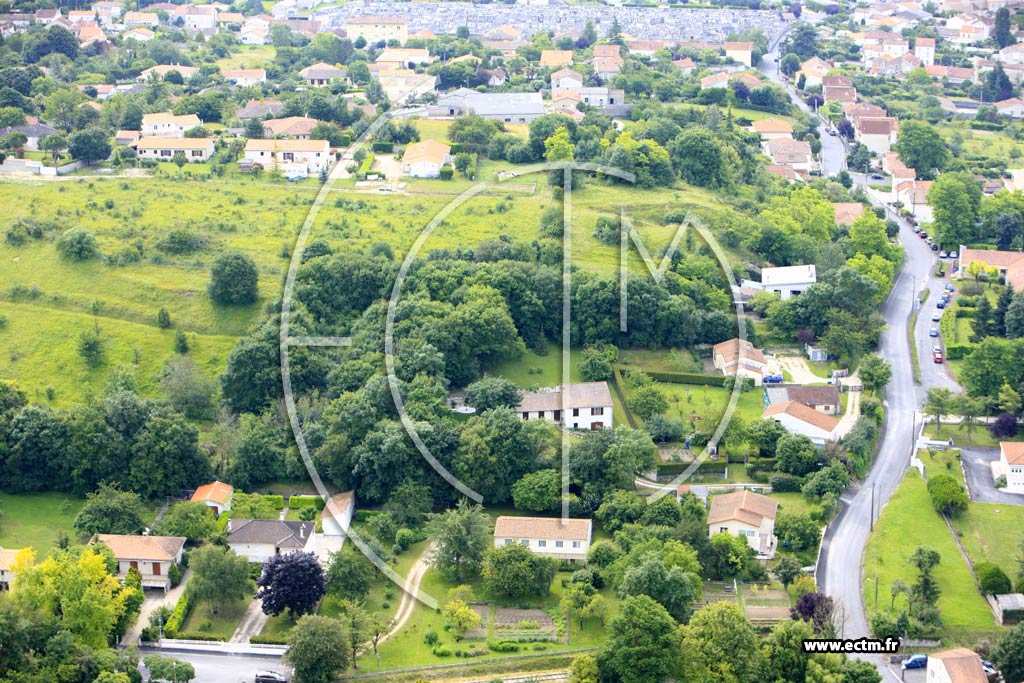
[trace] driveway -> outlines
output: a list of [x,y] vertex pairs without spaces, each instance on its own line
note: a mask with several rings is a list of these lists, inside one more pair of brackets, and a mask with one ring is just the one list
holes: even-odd
[[789,373],[792,383],[804,385],[813,384],[824,384],[827,380],[813,373],[810,368],[806,359],[802,357],[792,356],[780,356],[777,361],[785,371]]
[[262,611],[262,599],[253,598],[240,619],[238,627],[229,642],[234,643],[249,643],[251,637],[259,634],[267,623],[269,616]]
[[972,500],[979,502],[1009,505],[1024,505],[1024,495],[1004,491],[994,487],[991,467],[991,463],[999,459],[999,449],[970,448],[972,449],[961,449],[961,454],[969,495]]
[[150,615],[160,606],[164,605],[173,610],[184,590],[191,575],[191,570],[187,569],[183,572],[181,581],[178,586],[169,590],[165,595],[163,591],[151,589],[145,591],[145,597],[140,609],[139,615],[135,623],[126,632],[121,642],[125,645],[138,644],[142,629],[149,626]]
[[859,420],[862,391],[846,391],[847,398],[846,409],[837,426],[837,435],[840,437],[845,437]]

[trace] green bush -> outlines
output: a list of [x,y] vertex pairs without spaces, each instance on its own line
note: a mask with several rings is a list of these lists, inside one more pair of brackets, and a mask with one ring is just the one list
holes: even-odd
[[947,344],[945,348],[946,354],[946,358],[949,360],[959,360],[964,358],[976,348],[976,345],[972,344]]
[[287,638],[281,636],[259,635],[255,635],[250,638],[250,643],[255,644],[283,645],[287,644]]
[[315,507],[319,510],[323,510],[325,506],[325,502],[320,496],[304,495],[294,495],[289,498],[288,503],[289,508],[294,509],[300,509],[308,507]]
[[165,637],[172,638],[176,638],[179,630],[189,614],[192,607],[190,598],[189,591],[185,590],[176,604],[163,628]]
[[439,178],[443,180],[451,180],[454,175],[454,168],[448,164],[444,164],[441,168],[439,172]]
[[452,655],[452,651],[448,647],[442,646],[438,646],[433,649],[433,654],[438,657],[448,657]]
[[500,652],[504,653],[509,652],[519,652],[520,646],[518,643],[511,641],[493,641],[488,644],[489,649],[494,652]]
[[223,642],[227,639],[222,635],[199,632],[182,632],[177,634],[176,639],[183,640],[191,640],[217,642]]
[[709,375],[697,373],[675,372],[650,372],[647,373],[652,380],[660,382],[680,384],[689,384],[705,386],[725,386],[725,376]]
[[771,485],[773,492],[781,493],[790,492],[800,492],[802,487],[803,482],[801,478],[788,473],[775,473],[769,477],[769,484]]
[[1006,574],[998,565],[992,563],[984,562],[975,565],[975,571],[981,591],[987,595],[999,595],[1012,592],[1012,584],[1009,578]]

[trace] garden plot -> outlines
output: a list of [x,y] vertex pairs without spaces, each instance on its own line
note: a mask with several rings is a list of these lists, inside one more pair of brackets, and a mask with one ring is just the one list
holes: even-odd
[[777,622],[790,619],[790,602],[788,594],[782,589],[773,589],[767,586],[745,585],[741,588],[745,615],[754,625],[772,625]]
[[557,627],[549,615],[540,609],[523,609],[499,607],[495,609],[494,626],[494,638],[501,640],[524,642],[541,641],[554,641],[557,637]]

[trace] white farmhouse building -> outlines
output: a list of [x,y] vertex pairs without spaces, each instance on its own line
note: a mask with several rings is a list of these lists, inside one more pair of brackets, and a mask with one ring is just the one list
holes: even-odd
[[130,569],[136,569],[141,575],[143,588],[161,588],[166,592],[171,586],[170,572],[172,565],[180,565],[186,538],[175,536],[97,534],[92,541],[105,544],[112,552],[118,564],[117,576],[123,580]]
[[585,563],[592,536],[592,523],[590,519],[525,517],[513,516],[500,516],[496,519],[494,533],[494,547],[518,544],[528,548],[536,554],[574,562]]
[[959,648],[937,653],[928,656],[926,677],[927,683],[988,683],[989,679],[985,672],[980,656],[974,652],[965,648]]
[[606,382],[587,382],[570,384],[523,393],[517,411],[522,420],[543,419],[572,429],[593,430],[613,427],[613,404],[609,388]]
[[402,166],[403,174],[419,178],[438,178],[442,167],[451,162],[451,146],[434,140],[425,140],[407,146],[402,159]]
[[203,125],[201,119],[195,114],[175,115],[169,112],[158,112],[160,113],[143,114],[141,136],[149,137],[183,138],[186,131]]
[[767,361],[763,353],[752,345],[749,341],[735,338],[714,345],[712,349],[712,359],[715,368],[721,371],[726,376],[750,377],[754,382],[755,386],[760,386],[767,369]]

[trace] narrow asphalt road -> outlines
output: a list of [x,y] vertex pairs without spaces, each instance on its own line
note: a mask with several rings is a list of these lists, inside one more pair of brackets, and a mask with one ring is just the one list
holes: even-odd
[[167,656],[190,663],[194,667],[196,675],[193,683],[252,683],[257,672],[270,670],[284,674],[290,678],[291,673],[278,656],[228,655],[171,651],[162,651],[157,648],[140,648],[139,653],[142,657],[151,654]]

